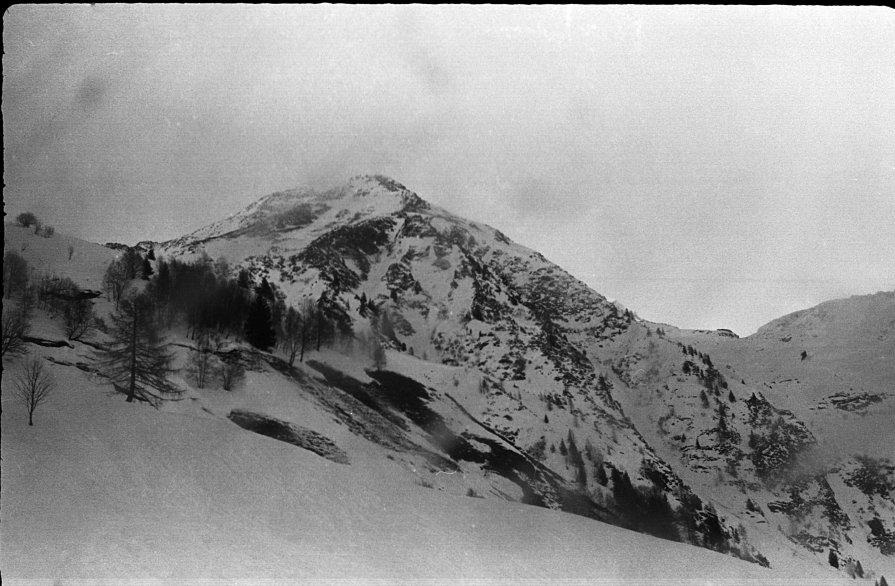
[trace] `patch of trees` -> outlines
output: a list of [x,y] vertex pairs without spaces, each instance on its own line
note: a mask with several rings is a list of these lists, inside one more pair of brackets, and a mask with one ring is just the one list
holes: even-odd
[[[174,259],[170,260],[158,259],[154,276],[147,289],[157,307],[164,324],[169,325],[179,317],[186,321],[188,336],[195,339],[201,331],[215,331],[225,338],[242,335],[254,299],[247,275],[242,280],[231,278],[227,264],[221,261],[214,263],[206,255],[196,262],[187,263]],[[269,302],[273,289],[268,286],[265,292],[265,304]]]
[[860,466],[846,478],[846,484],[857,487],[863,493],[869,496],[876,494],[884,498],[895,492],[895,466],[887,459],[877,459],[864,455],[857,455],[856,459]]
[[887,530],[882,522],[879,518],[875,518],[868,522],[871,533],[868,538],[868,542],[878,548],[883,555],[895,555],[895,530]]
[[54,318],[61,316],[64,330],[68,339],[73,341],[80,340],[88,336],[97,327],[97,320],[90,291],[85,293],[74,281],[66,277],[44,276],[36,286],[38,302],[41,308],[49,313]]
[[26,353],[26,337],[30,328],[30,320],[34,297],[34,291],[29,286],[29,270],[27,261],[20,255],[13,251],[8,251],[4,254],[3,275],[3,291],[2,332],[0,332],[0,342],[2,342],[2,357],[13,356]]
[[206,255],[195,262],[187,263],[176,260],[157,259],[155,273],[147,289],[155,302],[164,323],[169,324],[178,317],[185,320],[190,338],[199,341],[208,333],[215,333],[224,338],[242,338],[254,347],[266,351],[279,347],[285,354],[291,367],[297,357],[302,362],[307,351],[313,349],[319,350],[339,337],[351,333],[351,321],[345,310],[325,292],[317,301],[307,298],[296,307],[286,307],[284,293],[264,277],[258,285],[253,285],[249,272],[242,268],[234,278],[228,264],[223,259],[213,262]]
[[232,390],[236,384],[244,378],[245,370],[238,350],[228,352],[224,352],[224,342],[218,333],[205,330],[200,330],[195,338],[196,346],[189,351],[187,366],[188,371],[198,388],[204,388],[218,380],[224,390]]
[[623,472],[611,465],[612,495],[623,517],[632,529],[666,539],[680,541],[677,525],[678,518],[660,487],[654,485],[648,488],[634,487],[627,472]]

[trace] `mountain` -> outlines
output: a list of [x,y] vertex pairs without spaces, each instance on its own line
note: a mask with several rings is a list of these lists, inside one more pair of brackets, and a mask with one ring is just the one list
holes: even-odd
[[[160,259],[206,262],[224,257],[223,270],[272,284],[287,306],[310,300],[346,333],[290,367],[278,353],[251,352],[237,343],[250,364],[245,383],[232,392],[196,388],[184,365],[173,379],[188,399],[163,405],[160,415],[262,433],[316,454],[325,462],[357,471],[357,481],[378,492],[403,482],[462,498],[452,504],[516,502],[575,513],[597,534],[605,535],[607,523],[711,549],[770,568],[788,580],[798,576],[807,583],[833,582],[851,575],[894,575],[889,547],[895,533],[894,477],[885,444],[873,451],[869,440],[832,457],[824,447],[855,433],[857,421],[878,421],[882,435],[894,402],[881,361],[895,362],[886,328],[865,329],[894,315],[884,298],[868,305],[865,323],[844,309],[834,318],[792,319],[740,340],[728,332],[697,332],[646,322],[493,228],[460,218],[429,203],[390,178],[364,176],[327,191],[303,189],[271,194],[228,218],[169,242],[139,244]],[[791,363],[779,346],[788,335],[812,390],[797,397],[788,391]],[[850,372],[852,390],[843,404],[815,386],[833,369]],[[90,350],[77,346],[53,356],[55,369],[87,364]],[[194,342],[176,325],[168,334],[183,362]],[[678,573],[682,580],[699,579],[718,559],[704,549],[695,573]],[[385,367],[374,368],[371,352],[380,340],[386,347]],[[650,541],[649,551],[664,552],[669,541]],[[871,354],[844,352],[859,347]]]
[[[358,331],[369,327],[362,300],[376,304],[394,323],[391,347],[429,362],[458,366],[471,373],[479,392],[445,389],[445,396],[521,451],[541,455],[541,462],[596,503],[613,503],[615,482],[599,483],[604,476],[627,474],[635,488],[661,493],[672,508],[694,507],[698,527],[676,529],[683,539],[753,559],[784,563],[793,552],[826,565],[829,549],[846,562],[872,559],[882,566],[889,560],[873,548],[853,547],[851,542],[867,543],[872,513],[845,513],[842,505],[789,507],[793,489],[807,482],[794,472],[827,442],[854,429],[847,425],[818,439],[813,420],[781,395],[769,392],[772,383],[762,359],[751,360],[748,352],[773,324],[743,341],[728,333],[684,332],[639,320],[630,311],[612,303],[534,251],[514,243],[495,229],[457,217],[428,203],[399,183],[383,177],[358,177],[330,191],[297,190],[268,195],[238,214],[158,247],[161,254],[184,258],[221,257],[280,287],[289,303],[322,298]],[[862,326],[845,314],[826,338],[848,346],[842,328],[863,339]],[[766,530],[793,526],[793,517],[805,517],[808,508],[817,513],[816,532]],[[843,355],[857,371],[890,382],[887,371]],[[834,497],[819,473],[807,484],[832,504],[849,496]],[[867,511],[889,506],[878,496],[864,504]],[[877,392],[881,409],[891,409],[891,396]],[[806,321],[791,325],[811,338]],[[879,344],[883,357],[894,355],[890,345]],[[842,474],[862,468],[852,459]],[[577,456],[568,456],[568,442],[574,442]],[[737,544],[741,531],[750,537]],[[821,365],[817,355],[808,362]]]

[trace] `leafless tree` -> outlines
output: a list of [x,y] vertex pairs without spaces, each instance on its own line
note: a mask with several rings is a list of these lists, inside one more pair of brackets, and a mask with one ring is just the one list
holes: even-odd
[[56,385],[52,376],[44,370],[42,359],[35,357],[27,361],[17,379],[15,392],[16,396],[25,406],[28,410],[29,418],[29,425],[33,425],[33,414],[37,407],[48,400]]
[[117,310],[123,294],[127,287],[129,280],[127,266],[118,260],[115,260],[110,263],[104,276],[103,284],[109,299],[115,302]]
[[92,301],[88,299],[76,299],[78,300],[69,301],[64,305],[62,311],[66,334],[69,340],[79,340],[86,335],[95,327],[96,320]]
[[196,339],[196,347],[190,351],[189,357],[188,368],[195,380],[198,388],[205,388],[209,378],[214,376],[216,368],[216,361],[215,352],[220,349],[221,344],[219,336],[210,332],[206,329],[203,329],[198,332]]
[[2,356],[24,354],[26,350],[24,337],[27,335],[30,325],[27,315],[19,308],[7,307],[2,316],[2,352]]
[[245,377],[245,370],[243,366],[239,354],[233,356],[226,358],[220,371],[222,385],[225,390],[229,391]]

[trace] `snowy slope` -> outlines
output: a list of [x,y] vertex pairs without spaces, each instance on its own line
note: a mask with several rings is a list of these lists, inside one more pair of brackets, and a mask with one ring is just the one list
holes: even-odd
[[[297,576],[299,571],[254,552],[227,553],[241,541],[231,533],[245,531],[283,557],[297,541],[255,519],[217,519],[244,505],[270,523],[277,513],[248,504],[237,493],[249,494],[251,502],[286,502],[295,481],[313,493],[336,481],[338,501],[320,500],[326,518],[344,520],[346,536],[322,538],[324,521],[301,518],[319,529],[314,538],[361,555],[327,575],[322,559],[302,576],[354,576],[366,567],[377,570],[363,576],[521,579],[524,575],[601,578],[597,568],[614,568],[608,582],[659,579],[660,565],[624,570],[642,564],[597,536],[629,535],[592,519],[636,526],[617,500],[614,474],[627,473],[635,486],[659,492],[675,510],[688,503],[693,526],[677,521],[678,538],[730,553],[722,558],[704,549],[677,554],[693,565],[667,562],[676,579],[722,581],[726,573],[706,575],[705,566],[731,567],[731,583],[771,582],[784,575],[818,583],[847,576],[845,562],[862,561],[867,578],[895,574],[891,560],[868,542],[873,518],[895,531],[895,509],[890,496],[867,487],[864,464],[848,450],[801,479],[808,457],[854,428],[854,418],[877,419],[884,435],[890,402],[870,402],[835,425],[818,425],[821,403],[797,401],[781,387],[774,361],[742,349],[758,342],[642,322],[545,259],[494,230],[435,208],[395,181],[362,176],[329,191],[294,190],[265,197],[242,212],[176,240],[154,245],[157,257],[226,257],[233,271],[245,267],[257,282],[264,276],[286,294],[287,303],[324,297],[348,317],[358,338],[309,354],[307,362],[289,370],[276,355],[255,354],[245,382],[232,392],[196,388],[183,368],[171,378],[188,397],[144,414],[168,432],[145,430],[116,407],[98,377],[77,382],[104,417],[126,421],[161,447],[134,449],[141,459],[183,451],[192,465],[171,464],[150,479],[128,467],[127,474],[104,470],[118,482],[140,484],[139,494],[170,493],[193,505],[189,512],[155,498],[154,504],[200,534],[211,562],[194,572],[185,560],[171,566],[176,575],[215,576],[214,564],[233,569],[229,576]],[[285,480],[298,469],[261,450],[258,463],[248,463],[253,446],[275,442],[238,427],[228,416],[244,425],[263,420],[292,428],[306,450],[285,444],[270,449],[303,452],[302,469],[317,461],[312,480]],[[361,305],[366,298],[392,319],[386,374],[368,372],[370,312]],[[845,314],[823,338],[846,347],[868,343],[883,358],[890,355],[886,328],[872,329],[879,343],[863,340],[869,321],[854,327],[855,315]],[[405,534],[414,523],[425,528],[427,550],[411,537],[391,537],[432,566],[418,574],[384,547],[379,523],[390,523]],[[549,527],[570,524],[575,545],[558,543],[560,533],[544,533],[551,552],[543,559],[532,554],[540,538],[494,511],[521,511]],[[840,352],[838,366],[881,396],[889,375],[878,363]],[[485,517],[512,554],[507,554],[473,529],[461,529],[442,507]],[[54,350],[55,367],[76,381],[88,376],[66,364],[90,363],[90,347]],[[73,273],[99,279],[115,251],[87,243],[96,257]],[[66,244],[33,257],[49,273],[66,274]],[[636,535],[653,559],[662,560],[680,545]],[[728,386],[701,399],[710,357]],[[565,551],[574,556],[590,547],[607,549],[609,559],[568,564]],[[182,363],[191,342],[177,326],[167,334]],[[816,382],[826,380],[821,344],[808,348]],[[108,566],[129,577],[155,574],[137,557],[134,566]],[[389,494],[433,510],[398,514]],[[134,500],[107,491],[96,503],[97,511],[111,498],[119,512]],[[741,565],[730,556],[768,560],[775,573],[767,574],[756,564]],[[390,521],[346,502],[356,500],[399,517]],[[67,458],[91,459],[87,443],[68,447]],[[241,478],[264,479],[269,464],[277,481],[260,488]],[[15,246],[49,246],[23,231]],[[838,572],[827,564],[827,551],[834,550],[844,562]],[[132,454],[96,444],[96,448],[122,461]],[[45,318],[35,326],[49,337],[59,327]],[[463,549],[466,538],[486,553],[482,559]],[[875,321],[883,324],[887,305],[874,303]],[[81,544],[71,563],[92,559]],[[857,452],[887,457],[886,445]],[[210,506],[208,495],[220,492],[226,505]],[[718,410],[723,404],[727,427],[719,431]],[[579,464],[567,450],[575,442],[582,458]],[[700,368],[699,374],[681,370],[684,360]],[[4,376],[4,414],[7,418],[8,377]],[[95,435],[115,447],[122,439]],[[100,314],[108,313],[110,304],[98,299]],[[231,455],[231,434],[242,447]],[[823,337],[812,329],[803,343]],[[329,507],[346,508],[352,521]],[[21,548],[16,559],[35,560]],[[180,433],[179,447],[164,446]],[[538,513],[517,503],[539,504]],[[204,526],[193,507],[211,520]],[[288,512],[295,524],[304,513]],[[559,509],[590,517],[564,516]],[[447,538],[431,525],[448,528]],[[86,469],[106,470],[92,461]],[[176,558],[178,547],[163,549]]]
[[[70,367],[47,363],[61,386],[48,404],[38,411],[34,428],[27,425],[24,410],[9,397],[9,376],[3,376],[2,564],[4,583],[70,583],[73,579],[121,583],[181,583],[201,580],[258,581],[350,579],[352,583],[478,580],[542,582],[568,579],[602,583],[662,583],[671,575],[680,583],[716,584],[835,583],[835,575],[822,572],[799,576],[773,571],[704,550],[644,536],[574,515],[499,501],[453,496],[409,482],[393,465],[338,464],[301,449],[244,430],[220,417],[185,413],[181,403],[164,412],[110,396],[99,379]],[[266,395],[267,408],[283,411],[294,408],[292,403],[249,380],[245,386]],[[81,348],[34,351],[56,361],[71,359]],[[6,362],[8,375],[19,365]]]
[[32,229],[10,224],[4,224],[4,251],[13,251],[19,254],[28,262],[32,281],[41,275],[64,277],[70,278],[84,289],[101,290],[103,278],[108,264],[119,254],[110,248],[58,233],[49,238],[45,238],[35,235]]

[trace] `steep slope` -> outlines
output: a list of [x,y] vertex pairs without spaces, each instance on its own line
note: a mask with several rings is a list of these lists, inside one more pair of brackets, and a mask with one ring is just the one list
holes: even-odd
[[[3,511],[0,556],[5,584],[68,583],[72,581],[175,584],[212,580],[252,582],[257,580],[374,583],[518,580],[641,583],[664,581],[670,574],[680,583],[795,584],[835,583],[827,573],[773,571],[701,549],[648,537],[580,517],[501,501],[453,496],[409,482],[403,465],[387,459],[357,458],[348,466],[253,433],[193,406],[199,401],[215,410],[229,400],[261,407],[251,396],[277,411],[302,410],[301,423],[330,433],[340,427],[308,413],[307,402],[276,371],[258,370],[235,398],[220,391],[171,405],[166,412],[112,398],[93,376],[57,363],[72,358],[68,353],[87,351],[79,346],[73,350],[39,350],[34,353],[57,362],[47,366],[64,385],[40,411],[34,428],[9,392],[9,377],[4,375],[2,421]],[[18,364],[4,364],[13,373]]]
[[156,246],[158,256],[227,258],[234,270],[247,269],[258,282],[264,277],[282,290],[289,305],[308,297],[329,310],[332,318],[349,324],[360,337],[372,327],[386,334],[391,347],[432,363],[458,367],[468,374],[430,385],[433,411],[461,410],[468,417],[559,476],[582,497],[611,509],[625,525],[767,563],[766,557],[737,529],[740,519],[712,505],[713,493],[707,488],[695,492],[675,471],[645,440],[614,395],[627,390],[631,371],[616,360],[634,329],[641,329],[631,312],[612,303],[535,252],[514,243],[494,229],[464,220],[430,205],[398,183],[381,177],[358,177],[345,186],[322,193],[298,190],[268,196],[240,213],[188,236]]
[[682,331],[665,325],[660,337],[654,324],[645,324],[617,351],[617,366],[631,392],[616,394],[649,442],[672,463],[685,480],[712,493],[717,504],[740,518],[753,539],[770,528],[823,563],[833,551],[846,572],[850,563],[890,574],[895,564],[895,513],[893,459],[895,403],[893,390],[895,351],[890,325],[895,322],[895,296],[892,292],[831,302],[775,320],[748,338],[739,339],[726,333]]

